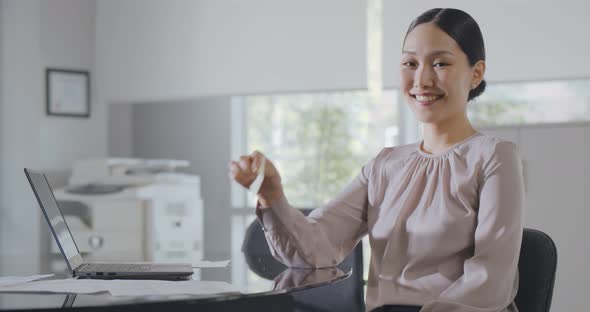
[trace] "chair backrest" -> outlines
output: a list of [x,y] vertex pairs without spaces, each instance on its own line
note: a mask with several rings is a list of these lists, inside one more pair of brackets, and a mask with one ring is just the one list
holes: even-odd
[[[293,294],[297,312],[298,308],[307,311],[341,311],[345,312],[350,311],[364,311],[363,268],[362,242],[359,242],[351,254],[344,259],[338,266],[341,269],[346,272],[352,268],[352,276],[345,280],[332,285],[297,292]],[[246,231],[242,247],[242,251],[251,270],[260,276],[267,279],[273,279],[287,267],[272,257],[262,228],[258,220],[254,220],[249,226]],[[306,215],[312,210],[306,209],[301,211]]]
[[525,229],[523,233],[522,244],[519,263],[519,289],[516,297],[515,302],[520,312],[548,312],[550,309],[556,273],[557,263],[557,249],[552,239],[546,234],[538,230],[530,229]]

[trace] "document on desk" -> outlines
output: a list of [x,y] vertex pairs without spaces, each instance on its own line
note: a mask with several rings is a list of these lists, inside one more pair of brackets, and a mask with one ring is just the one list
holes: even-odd
[[0,277],[0,287],[18,284],[42,279],[52,277],[53,275],[54,274],[49,274],[48,275],[44,275],[22,276],[8,276]]
[[148,280],[106,280],[84,279],[61,279],[57,280],[48,280],[27,282],[0,287],[0,292],[63,293],[86,294],[104,293],[105,292],[109,293],[113,296],[149,296],[172,295],[209,295],[233,293],[238,294],[240,293],[239,289],[235,286],[226,282],[216,281],[200,281],[196,280],[188,281],[170,281]]

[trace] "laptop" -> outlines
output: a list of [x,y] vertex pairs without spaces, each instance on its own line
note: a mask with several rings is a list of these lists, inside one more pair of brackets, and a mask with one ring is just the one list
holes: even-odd
[[45,174],[24,168],[25,173],[56,242],[66,262],[68,270],[73,277],[83,278],[106,279],[150,279],[173,280],[186,280],[190,279],[193,272],[192,264],[175,264],[169,263],[163,264],[142,262],[126,263],[85,263],[59,207]]

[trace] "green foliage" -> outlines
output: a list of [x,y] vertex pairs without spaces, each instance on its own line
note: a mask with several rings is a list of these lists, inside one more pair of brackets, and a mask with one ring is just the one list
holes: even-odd
[[[390,103],[386,105],[376,105],[365,92],[341,92],[326,94],[298,94],[278,96],[247,97],[248,121],[248,150],[259,149],[269,157],[277,166],[281,174],[286,194],[292,204],[301,207],[316,207],[323,204],[340,192],[345,185],[359,173],[362,166],[382,148],[383,141],[383,126],[396,123],[396,106]],[[376,115],[380,118],[370,118]]]
[[526,102],[517,101],[508,99],[497,99],[499,100],[478,101],[469,104],[468,109],[470,120],[472,123],[478,126],[490,126],[508,124],[518,124],[526,121],[527,111],[527,106]]

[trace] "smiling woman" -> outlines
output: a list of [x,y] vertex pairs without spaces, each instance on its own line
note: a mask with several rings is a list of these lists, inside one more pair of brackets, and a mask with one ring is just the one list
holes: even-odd
[[[371,248],[371,256],[366,296],[367,309],[377,311],[466,312],[500,312],[517,311],[514,301],[518,287],[518,261],[523,228],[524,187],[520,156],[514,143],[481,134],[472,127],[465,111],[469,101],[484,91],[485,57],[483,39],[477,23],[465,12],[454,9],[433,9],[422,14],[410,25],[405,39],[400,70],[403,94],[417,118],[424,125],[424,138],[421,142],[382,149],[378,154],[362,167],[356,176],[339,194],[306,217],[287,201],[280,171],[270,159],[266,159],[265,178],[258,193],[257,216],[262,223],[273,255],[285,264],[294,267],[334,267],[347,256],[363,236],[368,235]],[[261,152],[254,152],[229,163],[231,178],[247,188],[252,182],[257,168],[265,157]]]

